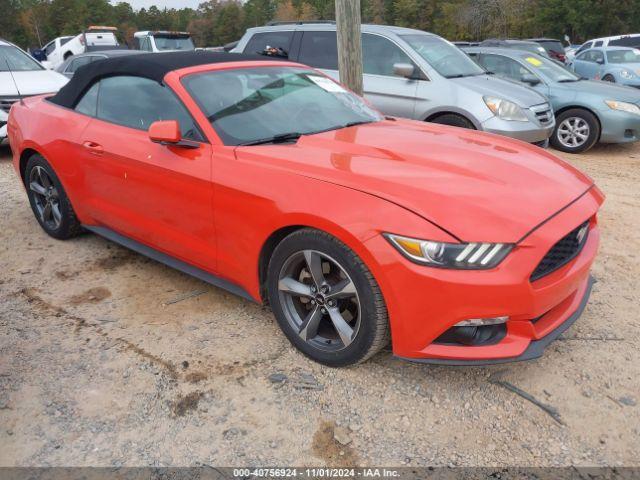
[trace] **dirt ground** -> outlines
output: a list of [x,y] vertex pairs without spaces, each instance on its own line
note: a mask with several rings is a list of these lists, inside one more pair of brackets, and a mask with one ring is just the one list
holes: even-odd
[[[597,147],[588,154],[565,158],[591,175],[608,197],[600,218],[604,240],[593,272],[598,281],[583,317],[546,351],[544,358],[527,363],[471,368],[416,365],[394,359],[388,350],[360,367],[337,370],[314,364],[291,348],[268,311],[89,234],[65,243],[47,237],[33,218],[25,194],[12,169],[7,146],[0,148],[0,466],[144,466],[385,465],[549,466],[562,465],[640,465],[640,318],[640,145]],[[548,412],[511,390],[511,385],[534,397]]]

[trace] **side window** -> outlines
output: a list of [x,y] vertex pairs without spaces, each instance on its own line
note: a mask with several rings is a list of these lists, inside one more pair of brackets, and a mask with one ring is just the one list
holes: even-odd
[[93,62],[93,57],[91,56],[83,56],[85,57],[80,57],[72,60],[69,64],[65,70],[65,73],[73,73],[80,67],[89,64],[92,60]]
[[592,60],[593,62],[604,63],[604,55],[602,51],[594,51],[596,50],[592,51]]
[[368,74],[390,76],[394,76],[393,65],[397,63],[402,63],[415,65],[408,55],[392,42],[385,38],[377,35],[367,34],[362,34],[363,63],[363,73]]
[[141,47],[141,51],[142,50],[150,52],[152,51],[150,39],[148,36],[142,39]]
[[55,41],[53,41],[46,46],[44,50],[45,50],[45,54],[48,55],[52,53],[55,49],[56,47]]
[[578,52],[582,52],[586,50],[591,48],[592,44],[592,42],[588,42],[584,44],[578,49]]
[[518,62],[510,58],[499,55],[483,54],[481,64],[489,71],[499,76],[511,79],[517,81],[521,81],[523,75],[532,73]]
[[117,76],[104,79],[100,81],[100,93],[98,101],[97,117],[103,120],[132,128],[146,131],[153,122],[161,120],[178,120],[184,138],[203,142],[203,138],[191,116],[172,91],[156,82],[145,78],[130,76]]
[[603,45],[603,41],[596,41],[593,45],[593,47],[601,47]]
[[99,82],[97,82],[88,90],[77,104],[75,110],[83,114],[95,117],[97,113],[97,109],[98,93],[100,86]]
[[64,45],[70,41],[73,37],[68,37],[61,39],[60,46]]
[[335,32],[322,32],[308,31],[303,34],[298,61],[299,62],[313,67],[332,70],[338,70],[337,37]]
[[293,37],[294,31],[275,31],[273,32],[257,33],[252,36],[248,42],[243,53],[252,54],[262,53],[267,48],[265,47],[279,48],[288,54]]
[[583,52],[579,54],[576,58],[577,60],[584,61],[590,61],[591,53],[590,51],[583,51]]

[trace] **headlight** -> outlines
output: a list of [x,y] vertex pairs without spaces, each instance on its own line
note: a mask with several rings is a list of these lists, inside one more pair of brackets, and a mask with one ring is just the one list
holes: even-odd
[[489,109],[500,119],[511,121],[520,121],[525,122],[529,120],[521,108],[513,102],[503,99],[495,97],[485,96],[483,99]]
[[422,240],[390,234],[384,234],[385,238],[401,253],[407,258],[416,263],[437,267],[456,269],[489,269],[498,265],[513,248],[513,244],[493,243],[450,243]]
[[634,104],[630,103],[612,100],[608,100],[604,102],[612,109],[622,111],[629,113],[640,115],[640,107]]
[[630,79],[635,77],[634,73],[632,71],[626,70],[622,70],[621,69],[620,74],[623,78]]

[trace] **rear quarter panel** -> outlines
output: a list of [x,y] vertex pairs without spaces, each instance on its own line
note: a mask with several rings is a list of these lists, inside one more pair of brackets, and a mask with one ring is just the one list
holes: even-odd
[[86,221],[85,213],[82,207],[81,192],[83,181],[81,171],[78,164],[78,139],[91,118],[73,111],[56,105],[45,100],[45,96],[39,96],[30,98],[13,106],[9,118],[9,139],[13,154],[14,167],[22,182],[21,161],[23,166],[30,152],[35,152],[43,156],[51,165],[57,174],[81,221]]

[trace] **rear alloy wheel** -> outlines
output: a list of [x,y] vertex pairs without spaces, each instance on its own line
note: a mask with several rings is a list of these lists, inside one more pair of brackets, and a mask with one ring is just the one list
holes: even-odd
[[309,229],[304,229],[293,233],[282,241],[275,250],[269,265],[268,276],[269,301],[280,326],[291,342],[301,351],[313,360],[331,366],[346,366],[366,360],[382,348],[388,341],[388,322],[386,309],[378,285],[364,264],[350,249],[333,237],[325,233]]
[[54,171],[44,158],[39,155],[33,155],[28,161],[25,172],[25,181],[29,199],[34,215],[45,232],[56,239],[67,239],[77,235],[81,231],[81,227],[76,217],[67,195]]
[[581,109],[572,109],[561,113],[556,119],[556,127],[551,138],[551,142],[554,148],[567,153],[580,153],[589,150],[597,142],[600,135],[600,127],[596,118],[591,112]]

